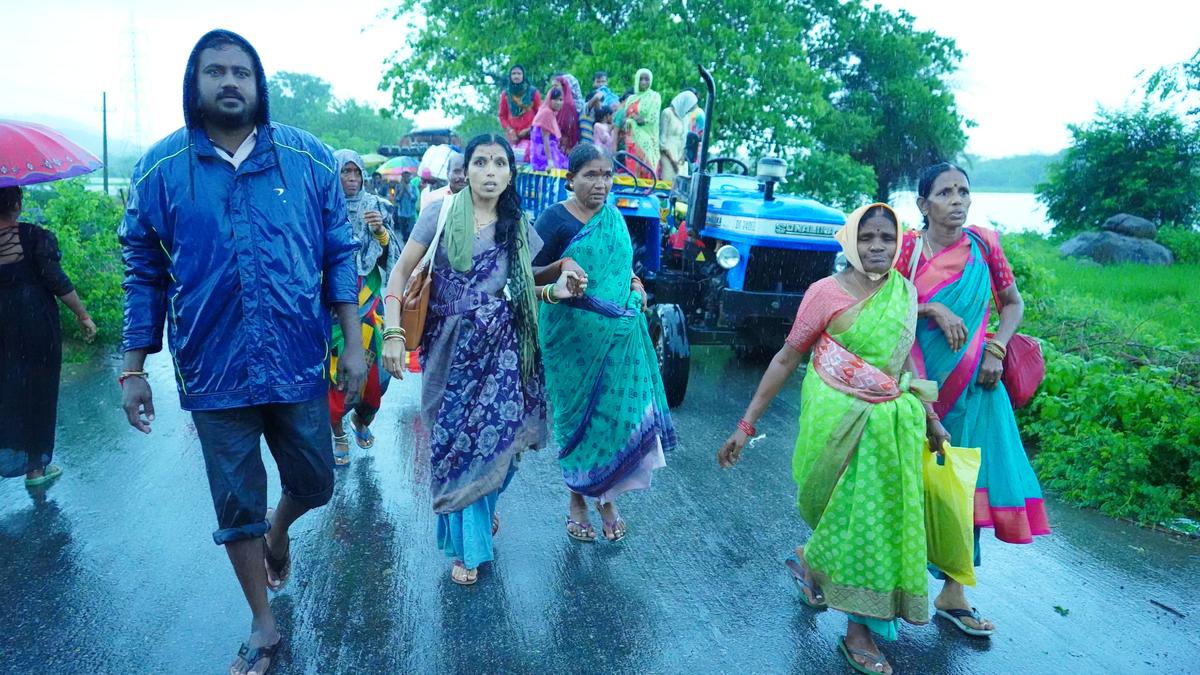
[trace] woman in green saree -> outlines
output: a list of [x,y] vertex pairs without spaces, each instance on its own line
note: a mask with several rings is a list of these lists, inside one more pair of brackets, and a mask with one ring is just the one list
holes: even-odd
[[926,435],[934,449],[949,439],[931,408],[937,392],[930,382],[913,379],[910,352],[915,337],[916,293],[912,284],[891,268],[898,252],[899,226],[894,212],[885,204],[872,204],[852,212],[838,237],[849,263],[848,269],[814,283],[805,294],[786,345],[775,355],[737,429],[717,454],[722,468],[736,464],[758,420],[807,352],[813,352],[802,384],[799,432],[792,463],[799,511],[814,532],[789,563],[807,606],[822,609],[829,606],[849,614],[847,633],[839,648],[852,667],[863,673],[892,673],[891,667],[876,645],[872,633],[889,640],[896,637],[899,620],[921,625],[928,621],[922,462]]
[[649,487],[653,471],[665,466],[664,454],[677,444],[645,315],[646,296],[639,279],[633,275],[633,247],[620,211],[606,202],[613,180],[613,160],[594,144],[581,144],[570,153],[567,176],[574,196],[543,211],[535,226],[545,245],[532,262],[535,267],[574,262],[586,272],[583,295],[540,305],[538,326],[549,399],[553,413],[553,431],[564,481],[570,492],[570,508],[566,526],[568,536],[584,542],[597,538],[588,518],[585,497],[595,497],[606,540],[616,541],[624,537],[626,528],[614,502],[622,493]]

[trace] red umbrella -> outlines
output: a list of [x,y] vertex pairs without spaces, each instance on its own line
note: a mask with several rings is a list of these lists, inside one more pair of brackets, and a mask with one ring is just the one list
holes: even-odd
[[70,178],[92,172],[102,166],[100,160],[53,129],[37,124],[4,119],[0,119],[0,188],[27,185]]

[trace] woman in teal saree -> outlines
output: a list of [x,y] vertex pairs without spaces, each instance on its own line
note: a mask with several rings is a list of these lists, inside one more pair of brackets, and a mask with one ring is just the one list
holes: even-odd
[[585,294],[556,303],[542,303],[539,313],[539,334],[562,476],[571,496],[567,533],[580,542],[596,539],[587,516],[585,497],[595,497],[606,540],[617,541],[625,535],[626,526],[614,503],[625,492],[649,487],[653,471],[665,466],[664,453],[675,446],[676,438],[645,316],[646,295],[633,271],[633,249],[624,220],[616,208],[606,203],[613,176],[612,159],[596,145],[582,144],[572,151],[567,174],[574,196],[544,212],[536,225],[546,244],[533,265],[545,265],[557,260],[574,260],[587,274]]
[[852,212],[838,236],[850,265],[846,270],[812,284],[805,294],[787,343],[772,361],[737,429],[717,454],[722,468],[736,464],[749,438],[757,433],[754,425],[808,352],[812,355],[802,385],[799,431],[792,463],[800,514],[813,530],[808,542],[788,561],[808,607],[837,609],[848,614],[847,635],[839,646],[850,666],[863,673],[891,673],[891,668],[873,638],[896,639],[900,620],[919,625],[928,622],[924,504],[922,469],[926,438],[938,449],[947,437],[929,403],[937,396],[930,382],[913,379],[911,353],[915,335],[917,305],[915,288],[892,268],[898,251],[899,227],[895,213],[885,204],[872,204]]
[[[1023,316],[1023,302],[996,231],[966,224],[971,200],[969,180],[964,170],[943,162],[924,169],[918,185],[918,205],[926,221],[925,230],[907,235],[896,267],[913,280],[919,295],[919,316],[914,362],[919,372],[938,383],[940,393],[934,408],[957,446],[981,448],[981,461],[974,502],[975,565],[980,565],[979,540],[980,528],[992,528],[1000,541],[1016,544],[1030,544],[1035,536],[1051,534],[1041,489],[1024,449],[1009,396],[1001,381],[1007,341],[1015,334]],[[934,575],[946,582],[935,603],[938,614],[969,635],[983,637],[991,635],[995,627],[970,605],[961,584],[933,568]],[[994,335],[987,333],[994,302],[998,304],[999,322]]]

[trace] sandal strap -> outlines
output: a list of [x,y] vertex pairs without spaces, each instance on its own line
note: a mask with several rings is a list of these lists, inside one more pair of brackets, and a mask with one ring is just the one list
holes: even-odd
[[860,657],[874,662],[872,666],[879,669],[884,669],[889,663],[882,653],[872,654],[864,650],[849,647],[848,645],[845,645],[843,640],[844,647],[850,655]]
[[957,608],[942,610],[956,619],[968,618],[972,618],[978,623],[982,624],[983,620],[976,608],[972,607],[970,610]]
[[812,593],[813,599],[818,601],[824,599],[824,595],[816,584],[805,579],[805,574],[811,574],[803,564],[794,555],[785,560],[785,564],[791,573],[795,581]]
[[237,658],[241,659],[246,665],[246,672],[250,670],[260,661],[264,659],[269,659],[272,667],[275,665],[276,656],[283,642],[282,637],[271,645],[252,648],[246,643],[242,643],[237,654]]

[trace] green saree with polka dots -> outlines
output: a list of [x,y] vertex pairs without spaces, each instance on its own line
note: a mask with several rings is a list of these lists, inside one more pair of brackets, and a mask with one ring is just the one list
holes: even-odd
[[913,341],[916,321],[916,290],[897,273],[891,273],[876,292],[833,318],[817,340],[803,382],[798,438],[793,458],[793,474],[798,487],[797,508],[814,531],[804,548],[806,562],[830,607],[846,612],[884,637],[894,637],[898,619],[919,625],[928,621],[925,532],[923,514],[922,454],[925,450],[925,415],[920,399],[936,396],[924,381],[915,380],[904,370]]

